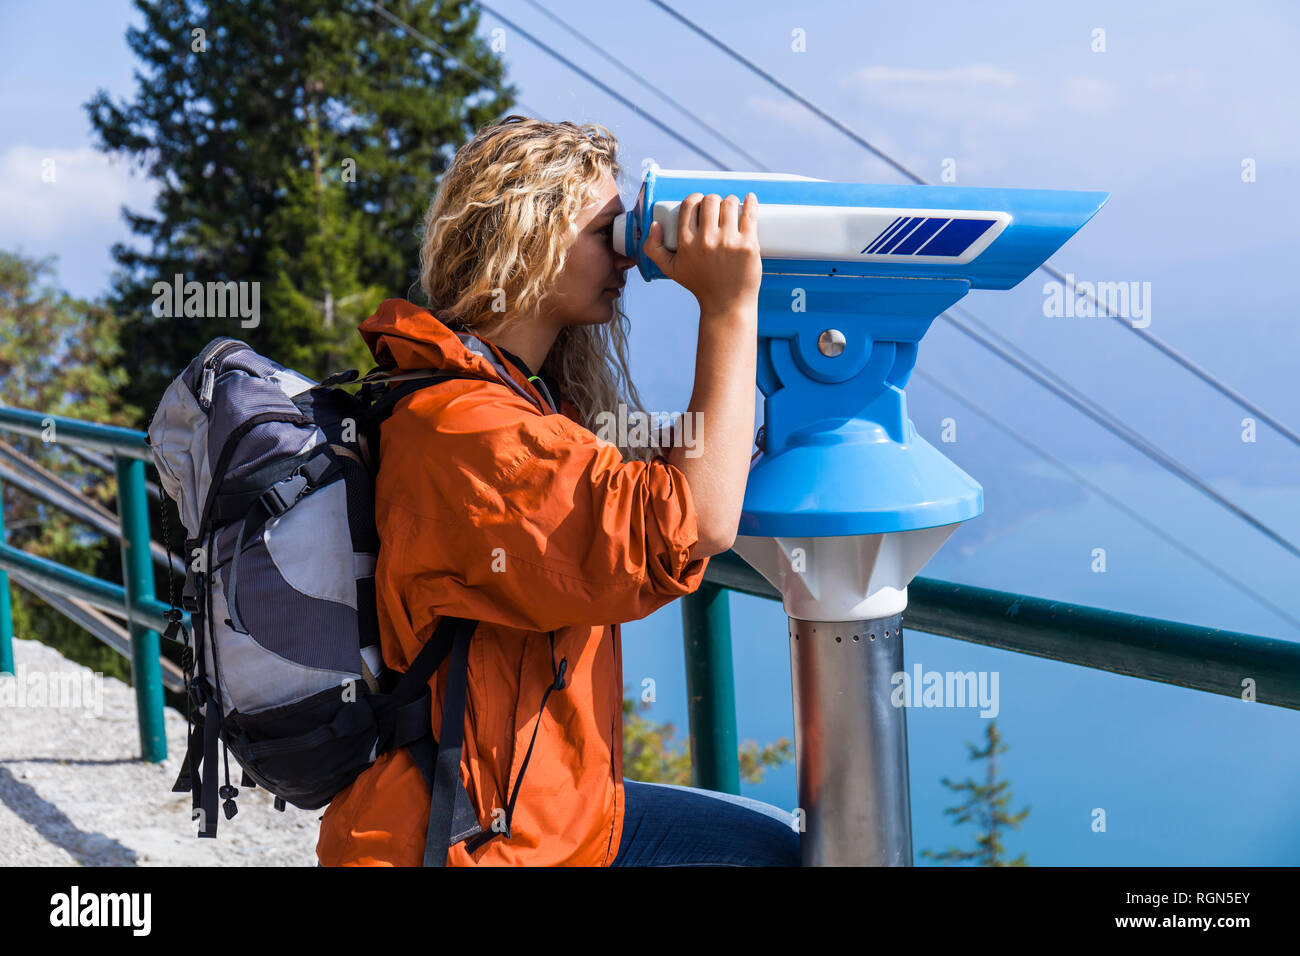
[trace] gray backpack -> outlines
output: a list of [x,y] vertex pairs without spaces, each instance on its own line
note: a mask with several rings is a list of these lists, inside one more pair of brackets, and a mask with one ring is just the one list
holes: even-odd
[[[216,837],[218,797],[228,820],[236,811],[227,755],[232,750],[244,772],[240,785],[264,787],[276,796],[276,808],[320,809],[385,752],[407,746],[430,787],[431,805],[424,865],[444,866],[449,846],[477,835],[471,850],[497,834],[482,831],[460,777],[468,646],[477,622],[446,617],[404,675],[386,670],[380,651],[374,580],[379,542],[372,513],[379,426],[405,394],[464,374],[432,370],[396,375],[380,368],[361,379],[353,370],[316,383],[254,352],[244,342],[224,337],[213,340],[167,388],[147,434],[163,487],[177,505],[186,531],[187,572],[182,602],[194,627],[184,658],[191,724],[186,761],[172,791],[191,792],[199,837]],[[432,739],[429,679],[449,654],[451,659],[443,711],[443,741]],[[227,750],[225,784],[218,789],[217,742]],[[177,611],[168,632],[173,637],[180,623]],[[356,396],[339,386],[361,384]]]

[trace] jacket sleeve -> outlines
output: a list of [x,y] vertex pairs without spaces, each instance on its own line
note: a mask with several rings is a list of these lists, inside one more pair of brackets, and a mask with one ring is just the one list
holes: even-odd
[[504,388],[473,386],[469,390],[437,389],[417,393],[384,427],[376,508],[386,545],[401,548],[384,563],[404,599],[449,615],[535,631],[637,620],[700,586],[709,559],[687,560],[699,537],[692,494],[684,474],[660,455],[649,461],[624,461],[617,447],[563,415],[544,415]]

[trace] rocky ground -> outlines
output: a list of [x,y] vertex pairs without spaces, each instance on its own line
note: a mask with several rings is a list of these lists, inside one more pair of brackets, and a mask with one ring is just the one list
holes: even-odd
[[[314,866],[320,811],[274,810],[271,795],[259,788],[239,788],[238,813],[232,820],[219,819],[217,839],[196,839],[189,794],[170,793],[185,753],[186,716],[166,707],[167,762],[160,764],[142,762],[133,688],[116,679],[99,677],[40,642],[14,639],[15,677],[0,676],[0,865],[83,866],[242,866]],[[240,769],[231,758],[231,782],[239,787]]]

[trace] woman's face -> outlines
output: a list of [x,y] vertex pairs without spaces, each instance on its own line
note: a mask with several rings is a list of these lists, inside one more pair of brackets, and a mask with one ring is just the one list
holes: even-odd
[[593,201],[583,208],[574,227],[570,231],[570,243],[565,265],[558,277],[552,296],[547,297],[548,310],[556,328],[578,324],[601,324],[613,318],[627,270],[635,264],[635,259],[615,253],[612,242],[612,219],[625,210],[612,175],[606,172],[598,184]]

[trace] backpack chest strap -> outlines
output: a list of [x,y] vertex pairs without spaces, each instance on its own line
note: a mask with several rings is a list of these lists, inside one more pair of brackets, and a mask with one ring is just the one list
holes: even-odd
[[240,486],[250,486],[249,490],[220,493],[215,499],[212,510],[213,522],[217,527],[248,516],[252,506],[260,500],[268,516],[275,517],[288,510],[299,497],[325,483],[336,471],[336,464],[327,453],[328,445],[318,445],[290,459],[274,462],[272,466],[252,473],[239,481]]

